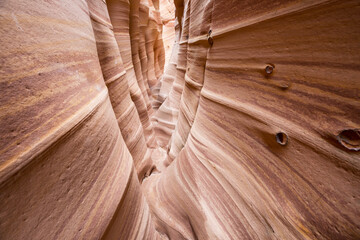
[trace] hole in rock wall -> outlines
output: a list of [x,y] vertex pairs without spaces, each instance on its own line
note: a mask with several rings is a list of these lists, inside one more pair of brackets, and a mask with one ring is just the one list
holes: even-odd
[[268,75],[272,74],[275,67],[274,65],[269,65],[265,67],[265,71],[266,75]]
[[360,149],[360,130],[358,129],[349,129],[341,131],[337,137],[338,141],[346,148],[349,150],[359,151]]
[[277,143],[283,146],[287,145],[288,141],[288,137],[287,134],[284,133],[284,132],[280,132],[276,134],[276,139]]

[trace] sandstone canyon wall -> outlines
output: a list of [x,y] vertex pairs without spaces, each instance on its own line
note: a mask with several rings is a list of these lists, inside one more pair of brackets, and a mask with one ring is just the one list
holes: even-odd
[[356,0],[341,1],[325,0],[235,0],[77,0],[47,1],[3,0],[0,4],[0,91],[0,239],[360,239],[360,2]]

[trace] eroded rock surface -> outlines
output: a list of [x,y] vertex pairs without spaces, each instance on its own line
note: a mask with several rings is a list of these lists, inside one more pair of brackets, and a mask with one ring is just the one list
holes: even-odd
[[334,1],[324,0],[308,1],[148,0],[111,0],[15,1],[5,0],[0,3],[0,61],[0,239],[351,239],[360,239],[360,145],[360,53],[360,1]]

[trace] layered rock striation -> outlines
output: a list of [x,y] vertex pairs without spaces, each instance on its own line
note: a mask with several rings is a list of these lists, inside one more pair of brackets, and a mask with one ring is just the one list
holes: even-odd
[[360,100],[360,53],[360,18],[359,1],[290,1],[112,0],[44,1],[4,0],[0,5],[1,38],[0,53],[0,239],[360,239],[360,233]]

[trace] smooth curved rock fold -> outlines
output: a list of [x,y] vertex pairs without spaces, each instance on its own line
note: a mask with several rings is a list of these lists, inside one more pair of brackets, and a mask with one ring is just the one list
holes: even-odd
[[226,0],[109,0],[17,1],[4,0],[0,4],[0,239],[284,239],[360,239],[360,82],[360,30],[360,1],[321,0],[287,1],[259,0],[230,1]]

